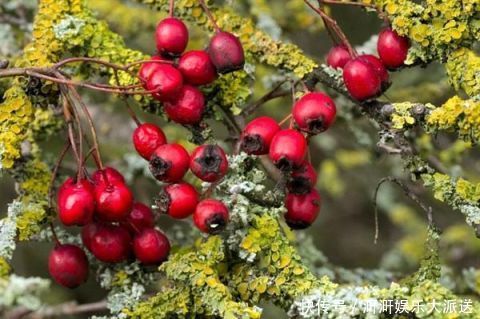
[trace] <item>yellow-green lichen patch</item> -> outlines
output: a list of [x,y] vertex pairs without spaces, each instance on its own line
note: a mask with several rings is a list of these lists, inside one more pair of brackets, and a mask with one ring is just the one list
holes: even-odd
[[469,49],[465,48],[461,48],[449,54],[446,66],[447,73],[453,86],[458,90],[462,89],[471,97],[476,99],[478,101],[480,94],[480,58],[476,53]]

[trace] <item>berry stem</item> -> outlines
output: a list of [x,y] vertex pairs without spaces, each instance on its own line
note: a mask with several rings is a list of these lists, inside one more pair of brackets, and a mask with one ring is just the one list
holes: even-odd
[[287,122],[291,117],[292,119],[292,115],[291,113],[289,114],[283,119],[279,122],[279,126],[281,126]]
[[72,114],[69,109],[68,107],[69,103],[68,99],[64,96],[63,109],[64,116],[67,124],[68,135],[68,139],[70,144],[72,148],[73,153],[77,162],[77,183],[79,183],[81,178],[81,164],[82,160],[81,159],[77,148],[77,144],[75,140],[73,126],[72,118]]
[[59,168],[66,154],[70,148],[70,146],[71,146],[69,142],[66,142],[61,152],[52,172],[52,176],[49,184],[48,199],[48,207],[52,207],[53,187],[54,182],[57,176]]
[[204,0],[198,0],[200,4],[200,5],[213,25],[216,32],[221,32],[221,30],[211,12],[206,4]]
[[[343,45],[346,47],[352,57],[356,57],[357,55],[356,51],[353,48],[345,34],[338,25],[338,23],[321,9],[320,8],[316,8],[309,0],[304,0],[305,3],[313,10],[328,24],[338,37]],[[323,5],[322,4],[321,0],[318,0],[319,6]]]
[[55,244],[57,247],[61,245],[61,243],[58,238],[58,237],[54,228],[54,226],[52,222],[49,222],[50,227],[54,241],[55,241]]
[[[128,96],[126,95],[121,95],[122,100],[123,100],[128,112],[130,116],[136,124],[138,126],[140,126],[141,123],[135,114],[128,101]],[[118,74],[118,70],[115,69],[114,72],[116,82],[118,86],[120,86],[120,82]]]
[[170,0],[169,5],[169,17],[173,17],[174,15],[174,4],[175,0]]

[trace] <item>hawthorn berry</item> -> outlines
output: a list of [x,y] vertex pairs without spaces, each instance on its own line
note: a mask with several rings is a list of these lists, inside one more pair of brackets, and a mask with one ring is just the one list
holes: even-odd
[[133,142],[136,150],[144,159],[149,160],[155,149],[162,145],[167,143],[166,136],[160,128],[154,124],[150,123],[143,123],[138,126],[134,131],[132,137]]
[[[140,70],[139,68],[138,76],[142,82],[146,84],[146,83],[151,76],[159,65],[162,64],[161,61],[168,61],[163,58],[159,56],[152,56],[149,60],[153,62],[146,62],[141,65]],[[155,61],[159,61],[160,62],[155,62]],[[146,88],[146,85],[143,86]]]
[[351,56],[347,48],[343,45],[339,45],[331,48],[327,55],[327,60],[326,58],[327,65],[328,65],[333,68],[339,69],[343,69],[344,65],[350,60],[351,60]]
[[144,204],[136,201],[133,205],[132,209],[126,218],[124,223],[127,228],[131,233],[135,233],[139,232],[144,229],[149,228],[153,228],[155,223],[154,216],[152,210],[148,206]]
[[109,263],[117,263],[126,260],[131,254],[131,237],[128,231],[124,227],[115,225],[103,224],[98,229],[91,240],[90,245],[90,249],[92,253],[98,260]]
[[224,151],[220,146],[216,145],[201,145],[194,150],[191,156],[190,163],[190,170],[200,179],[207,182],[215,182],[219,180],[224,177],[227,172],[228,168],[228,161]]
[[247,154],[260,155],[268,154],[271,142],[276,133],[281,130],[280,126],[273,118],[266,116],[262,116],[253,120],[246,125],[242,132],[241,137],[241,147]]
[[334,121],[336,114],[336,107],[334,102],[328,95],[318,92],[312,92],[306,94],[295,103],[293,107],[292,114],[296,124],[299,129],[310,134],[318,134],[328,129]]
[[185,24],[179,19],[171,17],[163,19],[157,26],[156,31],[156,43],[158,51],[164,56],[173,57],[180,55],[185,49],[188,43],[189,35],[188,30]]
[[94,236],[101,226],[101,224],[97,222],[92,222],[82,227],[81,233],[81,237],[83,245],[90,251],[91,251],[91,243]]
[[205,199],[200,202],[197,206],[194,212],[193,217],[194,224],[198,227],[197,228],[203,232],[211,234],[216,234],[222,231],[225,227],[228,222],[229,218],[229,212],[227,207],[221,202],[217,200],[211,199]]
[[116,222],[123,221],[132,209],[133,201],[133,195],[131,191],[125,183],[117,182],[109,182],[107,183],[96,184],[94,189],[96,204],[96,212],[101,219],[105,221]]
[[389,75],[387,70],[381,60],[377,57],[373,55],[369,54],[365,54],[358,57],[358,58],[363,60],[370,64],[374,69],[377,73],[380,78],[383,87],[387,86],[389,82]]
[[344,67],[343,72],[343,79],[346,87],[350,95],[355,99],[359,101],[364,101],[376,97],[381,92],[382,86],[382,82],[378,73],[371,64],[364,60],[359,58],[351,59]]
[[148,79],[146,85],[146,89],[150,91],[156,91],[151,95],[156,99],[163,102],[171,100],[175,98],[180,92],[182,88],[183,84],[183,78],[181,74],[174,66],[167,64],[161,64],[156,67],[151,75]]
[[181,89],[178,95],[174,99],[164,104],[164,109],[170,120],[180,124],[191,125],[199,123],[201,121],[205,107],[205,101],[203,93],[195,87],[188,85],[184,85]]
[[312,165],[308,161],[304,161],[301,166],[293,171],[292,172],[287,182],[287,188],[290,193],[299,194],[305,194],[309,192],[316,185],[317,179],[317,174],[315,170]]
[[399,67],[403,66],[407,56],[410,45],[408,38],[400,36],[398,33],[390,28],[386,28],[380,32],[378,39],[377,46],[377,50],[381,60],[386,67],[390,69],[395,69]]
[[122,174],[117,170],[111,167],[106,167],[102,170],[96,170],[92,175],[92,180],[94,185],[102,184],[107,183],[125,183],[125,180]]
[[165,213],[176,219],[182,219],[192,215],[199,201],[199,196],[195,188],[190,183],[179,183],[175,184],[171,184],[166,186],[162,189],[156,202],[160,212]]
[[285,216],[286,223],[293,229],[304,229],[310,226],[316,219],[319,213],[321,204],[321,199],[319,193],[315,189],[311,189],[309,193],[303,194],[297,194],[289,193],[286,198],[285,204],[287,209]]
[[134,237],[133,246],[135,257],[142,263],[148,265],[160,264],[167,259],[170,251],[170,244],[168,239],[165,234],[153,228],[142,229],[142,231]]
[[180,59],[178,63],[178,68],[182,74],[186,82],[193,85],[205,85],[210,83],[214,81],[217,77],[217,73],[215,67],[212,62],[208,53],[202,50],[193,50],[185,53]]
[[211,39],[207,51],[213,64],[215,65],[217,72],[223,74],[242,69],[244,65],[245,61],[244,53],[242,45],[238,38],[231,33],[222,31],[216,33]]
[[95,202],[93,185],[87,179],[82,179],[76,182],[71,178],[68,178],[59,189],[57,198],[58,214],[59,219],[64,225],[69,226],[75,225],[80,226],[84,225],[90,222],[95,210]]
[[48,266],[49,272],[53,279],[59,284],[68,288],[76,288],[87,280],[89,267],[87,258],[85,252],[77,246],[69,244],[65,244],[61,245],[57,245],[51,252],[49,256]]
[[190,156],[182,145],[174,143],[172,144],[165,144],[158,147],[152,155],[149,164],[150,171],[156,179],[165,182],[172,183],[180,181],[188,170],[189,166]]
[[307,151],[307,143],[305,137],[298,131],[291,129],[285,129],[279,131],[273,138],[270,147],[269,156],[273,163],[282,171],[290,171],[300,166],[302,163]]

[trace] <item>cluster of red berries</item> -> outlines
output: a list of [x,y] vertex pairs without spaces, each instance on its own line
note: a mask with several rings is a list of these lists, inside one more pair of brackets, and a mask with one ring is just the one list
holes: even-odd
[[[142,263],[146,265],[158,264],[166,260],[170,250],[170,246],[167,236],[155,228],[154,215],[148,206],[134,201],[132,193],[126,184],[123,176],[116,170],[110,167],[93,173],[89,179],[85,177],[75,180],[69,177],[60,187],[57,196],[58,217],[64,226],[82,226],[81,236],[83,244],[98,260],[108,263],[118,263],[129,259],[133,256]],[[58,243],[49,256],[49,270],[52,277],[60,284],[70,288],[74,288],[84,282],[88,275],[88,260],[83,250],[75,245]]]
[[180,124],[189,125],[197,124],[201,121],[205,108],[205,99],[203,93],[196,87],[210,84],[217,78],[218,73],[222,74],[242,69],[245,61],[243,48],[237,37],[230,33],[218,30],[210,40],[207,50],[193,50],[183,53],[188,44],[189,32],[183,21],[170,16],[159,23],[156,30],[156,44],[159,55],[153,56],[150,62],[144,63],[140,69],[139,76],[143,83],[146,90],[154,92],[151,96],[164,103],[164,110],[170,120]]
[[385,28],[379,35],[377,45],[377,49],[379,58],[373,55],[367,54],[352,57],[349,51],[345,46],[341,45],[332,48],[327,55],[327,64],[334,68],[339,68],[343,69],[343,77],[345,85],[350,95],[355,99],[359,101],[365,101],[376,97],[383,93],[389,86],[389,74],[387,70],[394,70],[404,65],[410,45],[408,39],[399,35],[390,28]]
[[285,203],[287,210],[285,217],[287,224],[294,229],[302,229],[311,225],[317,217],[320,210],[320,196],[315,187],[317,180],[317,175],[315,169],[305,158],[308,146],[307,138],[327,130],[333,124],[336,114],[336,107],[334,101],[328,96],[319,92],[311,92],[306,94],[295,103],[292,110],[292,115],[295,128],[284,129],[272,118],[265,116],[257,118],[248,123],[241,134],[241,146],[246,153],[256,155],[268,155],[272,162],[285,174],[287,182],[287,194]]

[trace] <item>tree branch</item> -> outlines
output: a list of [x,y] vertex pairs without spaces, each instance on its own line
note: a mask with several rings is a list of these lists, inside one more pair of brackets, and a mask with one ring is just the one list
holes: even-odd
[[56,317],[62,318],[66,316],[70,316],[84,314],[88,314],[107,311],[107,303],[105,299],[100,301],[91,303],[83,304],[78,304],[75,302],[68,302],[56,305],[45,307],[40,309],[36,311],[32,311],[24,307],[18,307],[6,313],[4,319],[37,319],[58,318]]

